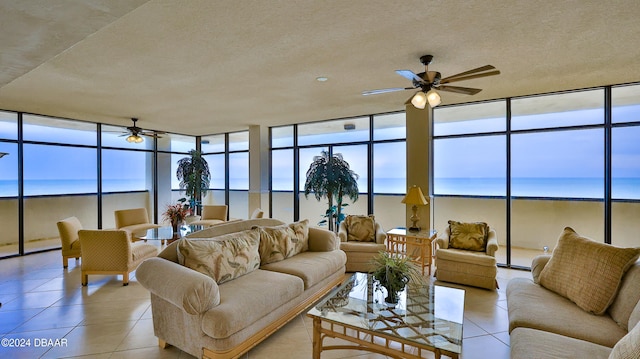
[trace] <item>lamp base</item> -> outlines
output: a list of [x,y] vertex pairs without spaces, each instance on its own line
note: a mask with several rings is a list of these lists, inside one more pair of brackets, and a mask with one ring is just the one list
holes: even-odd
[[408,229],[411,232],[418,232],[422,229],[419,227],[413,227],[413,226]]

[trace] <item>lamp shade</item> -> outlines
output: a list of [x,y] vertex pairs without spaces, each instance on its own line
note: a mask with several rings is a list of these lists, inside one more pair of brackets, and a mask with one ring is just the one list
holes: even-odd
[[413,106],[419,109],[424,109],[426,105],[427,101],[427,96],[424,92],[420,91],[417,91],[413,97],[412,96],[411,102]]
[[426,199],[421,190],[421,188],[415,185],[411,187],[410,187],[407,193],[401,202],[406,204],[415,205],[427,205],[428,203],[427,199]]
[[438,106],[441,102],[441,98],[439,94],[433,89],[431,89],[428,93],[427,91],[426,97],[429,103],[429,104],[432,108]]

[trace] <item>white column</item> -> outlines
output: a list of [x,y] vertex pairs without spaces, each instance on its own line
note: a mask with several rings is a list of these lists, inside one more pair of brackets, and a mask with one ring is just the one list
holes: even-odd
[[268,127],[257,125],[249,126],[249,192],[248,217],[257,208],[261,208],[265,213],[266,217],[268,214],[269,198],[268,194],[269,164],[269,134]]

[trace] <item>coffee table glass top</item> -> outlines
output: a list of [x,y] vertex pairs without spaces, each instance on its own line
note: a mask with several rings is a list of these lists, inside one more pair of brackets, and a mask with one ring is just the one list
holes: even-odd
[[136,235],[136,237],[142,240],[166,240],[182,238],[191,233],[204,229],[205,227],[201,225],[184,225],[179,228],[180,232],[180,237],[174,238],[173,230],[171,226],[167,226],[156,228],[149,229],[143,233],[138,233],[143,236]]
[[308,312],[308,315],[321,317],[323,321],[328,321],[361,329],[396,337],[401,341],[408,341],[455,353],[461,353],[462,345],[464,302],[464,290],[435,285],[425,285],[418,288],[408,287],[401,293],[399,302],[394,309],[384,303],[385,289],[377,290],[371,275],[363,273],[354,273],[351,278],[334,290],[324,299]]

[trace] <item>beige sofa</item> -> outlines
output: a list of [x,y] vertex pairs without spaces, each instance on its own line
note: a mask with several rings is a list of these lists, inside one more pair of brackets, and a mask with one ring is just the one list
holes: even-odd
[[512,359],[527,358],[548,359],[567,358],[588,358],[592,359],[605,358],[640,358],[640,272],[640,260],[630,267],[624,276],[615,299],[603,315],[597,315],[586,312],[568,299],[540,286],[540,274],[550,259],[549,255],[535,257],[532,263],[532,279],[522,278],[515,278],[509,281],[506,292],[508,305],[511,354]]
[[[141,264],[136,273],[137,280],[151,292],[151,300],[154,330],[161,346],[169,344],[197,357],[214,358],[236,358],[253,347],[311,306],[333,288],[344,280],[346,256],[338,247],[339,243],[334,233],[320,228],[308,227],[308,250],[280,261],[264,265],[248,273],[219,285],[211,277],[179,264],[177,250],[181,240],[171,244],[156,257]],[[251,219],[243,221],[222,224],[191,234],[188,240],[215,238],[231,233],[237,233],[259,226],[278,226],[284,223],[274,219]]]

